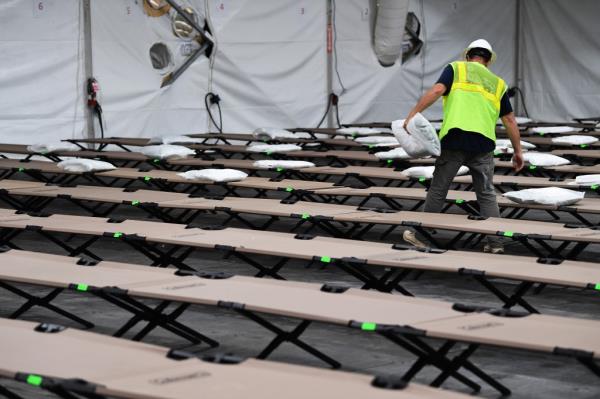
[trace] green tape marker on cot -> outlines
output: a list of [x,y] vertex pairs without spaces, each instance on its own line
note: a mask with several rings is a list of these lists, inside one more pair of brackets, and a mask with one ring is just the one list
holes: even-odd
[[89,286],[87,284],[83,284],[81,283],[76,285],[76,289],[79,291],[85,292],[88,291]]
[[595,190],[597,190],[599,186],[598,184],[594,184],[590,186],[590,189]]
[[309,219],[310,218],[310,214],[306,213],[304,213],[301,218],[305,220]]
[[375,331],[377,326],[377,324],[376,323],[368,322],[363,322],[361,325],[361,330],[366,331]]
[[152,162],[155,163],[159,163],[160,161],[160,159],[153,159]]
[[510,231],[505,231],[504,233],[503,231],[503,236],[508,237],[512,237],[514,236],[514,232]]
[[291,187],[286,187],[285,191],[288,192],[292,192],[294,189]]
[[140,201],[138,200],[135,200],[131,201],[131,205],[133,206],[136,206],[140,204]]
[[586,144],[582,144],[581,143],[580,148],[585,148],[589,146]]
[[278,172],[282,172],[285,170],[281,167],[277,167],[276,170]]
[[31,374],[29,375],[28,375],[26,380],[27,384],[35,386],[41,386],[43,379],[42,377],[38,375]]
[[272,154],[272,151],[266,151],[265,154],[269,156]]
[[594,288],[596,290],[600,291],[600,283],[597,283]]
[[530,170],[534,170],[538,167],[534,165],[530,165],[529,168]]
[[19,167],[18,170],[18,172],[22,172],[26,170],[25,168],[21,167]]
[[327,256],[322,256],[320,259],[321,262],[324,263],[331,263],[331,257]]
[[387,164],[392,164],[393,162],[393,160],[392,159],[388,159],[387,162]]
[[464,200],[462,199],[456,199],[455,202],[456,204],[460,204],[464,203]]
[[114,238],[121,238],[123,235],[123,233],[121,232],[115,232],[113,235]]
[[149,176],[144,176],[144,181],[149,181],[153,178]]
[[425,177],[421,177],[417,180],[420,182],[423,182],[427,179]]

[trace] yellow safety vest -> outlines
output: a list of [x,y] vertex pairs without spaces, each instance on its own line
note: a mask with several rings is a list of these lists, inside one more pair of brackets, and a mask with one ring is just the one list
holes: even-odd
[[443,98],[443,110],[444,114],[443,123],[439,135],[440,141],[453,127],[466,131],[479,133],[495,142],[496,138],[495,130],[500,111],[500,101],[506,90],[506,84],[502,79],[493,73],[485,66],[476,62],[457,61],[451,63],[454,73],[453,83],[449,94]]

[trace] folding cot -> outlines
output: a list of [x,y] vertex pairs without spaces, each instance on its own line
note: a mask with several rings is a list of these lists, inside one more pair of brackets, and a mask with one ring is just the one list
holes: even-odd
[[[0,319],[0,350],[3,355],[0,359],[0,377],[22,382],[46,390],[64,398],[187,399],[200,396],[217,399],[247,397],[271,399],[287,398],[296,399],[312,397],[385,398],[447,399],[464,398],[462,394],[407,383],[397,378],[382,376],[373,377],[361,374],[336,371],[251,359],[246,360],[229,355],[216,355],[200,358],[186,352],[148,344],[128,341],[51,324]],[[0,393],[10,398],[21,397],[0,386]]]
[[[274,182],[252,177],[250,182],[241,182],[226,189],[231,192],[237,188],[252,188],[269,197],[266,190],[290,194],[282,200],[227,197],[210,194],[203,195],[128,188],[64,185],[5,179],[0,181],[0,200],[17,210],[38,212],[42,211],[56,199],[67,200],[94,216],[108,216],[120,205],[133,206],[143,210],[149,215],[168,222],[191,223],[201,214],[208,212],[221,212],[251,228],[266,228],[279,219],[295,215],[317,215],[323,218],[330,217],[340,213],[350,213],[364,208],[375,200],[379,200],[373,209],[383,212],[399,211],[403,209],[417,210],[425,203],[426,193],[425,189],[393,187],[352,188],[317,182],[295,181]],[[519,204],[498,195],[498,201],[503,217],[520,219],[533,210],[545,211],[555,220],[560,220],[561,213],[569,215],[587,226],[597,226],[600,212],[600,199],[586,198],[574,206],[562,206]],[[449,191],[444,211],[451,207],[457,207],[472,215],[479,215],[475,192]],[[262,215],[270,219],[261,227],[245,219],[243,214]],[[338,204],[346,203],[349,198],[362,198],[357,208]],[[318,225],[334,235],[341,235],[333,226]],[[326,203],[312,204],[304,202],[297,203],[302,198]],[[303,194],[295,194],[296,189]],[[413,203],[408,207],[407,202]]]
[[[596,165],[600,160],[600,150],[596,149],[562,149],[558,150],[553,150],[552,154],[566,158],[578,164],[585,165]],[[598,148],[597,146],[594,148]]]
[[[253,157],[283,159],[308,160],[322,163],[330,167],[334,166],[347,167],[354,165],[362,166],[374,163],[389,166],[394,166],[398,169],[418,165],[433,165],[435,161],[433,158],[427,158],[385,161],[366,151],[343,151],[339,150],[325,151],[304,150],[273,154],[269,153],[256,153],[249,151],[246,146],[226,145],[189,145],[197,152],[196,157],[173,161],[168,161],[150,158],[140,153],[121,151],[84,151],[58,152],[45,155],[54,162],[64,156],[99,159],[125,166],[136,167],[142,164],[147,164],[154,167],[168,169],[185,168],[197,165],[199,160],[215,161],[214,154],[221,156],[226,160],[238,155],[244,160]],[[568,165],[556,167],[541,167],[530,165],[519,173],[537,176],[548,176],[552,177],[584,173],[584,168],[592,168],[597,174],[600,168],[592,166]],[[0,153],[7,153],[26,154],[28,159],[35,155],[44,155],[28,151],[25,146],[2,144],[0,148]],[[511,161],[495,160],[495,167],[504,171],[504,174],[510,174],[513,167]]]
[[[292,137],[283,137],[270,140],[259,139],[250,134],[236,133],[201,133],[199,134],[191,134],[185,136],[202,140],[201,144],[210,144],[208,143],[230,145],[234,142],[240,142],[246,146],[253,142],[257,142],[273,144],[295,144],[308,147],[315,146],[321,148],[332,149],[336,147],[348,148],[361,147],[365,147],[365,145],[351,139],[341,138],[335,139]],[[98,145],[98,151],[103,151],[110,145],[114,145],[128,152],[133,151],[132,147],[138,147],[158,144],[153,142],[148,138],[141,138],[111,137],[110,138],[78,139],[69,139],[63,140],[78,145],[82,150],[88,150],[83,144],[91,144]]]
[[[337,185],[385,186],[400,186],[429,185],[429,180],[423,177],[408,177],[396,168],[389,168],[361,166],[325,166],[306,168],[299,170],[276,168],[268,170],[256,168],[251,160],[229,159],[209,160],[197,159],[171,160],[169,168],[177,169],[186,168],[226,168],[243,169],[251,175],[274,174],[273,181],[279,180],[284,187],[294,187],[296,195],[301,195],[303,189],[310,188],[296,180],[286,185],[280,180],[290,177],[303,180],[322,181],[338,178]],[[126,168],[110,171],[91,173],[74,173],[66,172],[50,162],[8,159],[0,159],[0,170],[4,171],[1,177],[6,178],[23,173],[39,181],[61,184],[68,184],[80,178],[92,183],[112,186],[120,179],[128,181],[140,179],[163,190],[178,190],[175,185],[187,184],[188,189],[195,183],[184,179],[173,173],[148,167],[143,167],[138,169]],[[586,186],[574,186],[574,180],[561,177],[511,176],[494,175],[494,185],[502,192],[531,187],[545,187],[552,186],[589,191],[598,191],[598,185]],[[586,166],[568,165],[547,169],[561,175],[570,175],[600,173],[600,168],[596,166]],[[457,188],[471,189],[471,176],[456,176],[454,182]],[[245,181],[227,184],[228,186],[248,184],[251,180],[247,178]],[[262,192],[257,181],[253,181],[260,196]],[[209,182],[195,182],[201,184]]]
[[[42,161],[29,161],[6,159],[0,159],[0,176],[1,180],[24,175],[40,182],[67,186],[79,181],[107,187],[113,187],[118,184],[123,188],[128,187],[137,182],[165,191],[186,192],[191,194],[207,191],[206,186],[221,187],[221,194],[238,195],[236,190],[242,188],[255,190],[259,197],[269,190],[280,191],[293,187],[298,193],[312,190],[331,187],[336,185],[332,182],[317,181],[280,178],[276,179],[251,176],[241,181],[231,182],[216,182],[209,180],[188,180],[180,176],[176,172],[150,168],[118,168],[114,170],[95,172],[70,172],[57,167],[54,163]],[[304,177],[301,173],[290,173],[286,171],[285,175]],[[238,161],[246,163],[248,161]],[[276,172],[280,174],[284,171]]]
[[[502,236],[510,238],[520,243],[535,255],[576,259],[588,245],[600,244],[600,234],[597,227],[571,223],[563,224],[547,222],[498,218],[485,218],[473,215],[445,214],[433,214],[410,211],[400,211],[378,208],[359,208],[329,204],[320,204],[312,202],[301,202],[283,203],[276,200],[238,200],[236,210],[230,206],[235,199],[210,198],[195,198],[182,200],[186,209],[212,210],[225,213],[231,218],[238,218],[242,213],[265,215],[270,219],[267,223],[282,217],[296,219],[301,224],[308,223],[309,229],[317,227],[335,236],[360,238],[376,226],[389,226],[380,238],[384,239],[399,228],[411,227],[423,234],[435,247],[451,249],[460,244],[464,247],[470,244],[474,246],[487,236]],[[451,238],[446,242],[442,242],[430,234],[436,231],[446,231]],[[0,213],[10,219],[16,217],[13,210]]]
[[[32,253],[10,251],[1,256],[23,260],[20,265],[13,261],[1,271],[3,280],[90,293],[134,314],[116,334],[120,335],[142,321],[147,323],[134,339],[140,339],[157,327],[163,327],[196,343],[200,341],[215,344],[209,338],[178,322],[177,318],[192,305],[214,306],[231,310],[273,332],[276,336],[257,357],[266,358],[284,342],[291,343],[334,367],[340,367],[339,363],[299,338],[313,322],[344,326],[368,332],[376,332],[416,356],[417,360],[401,378],[408,382],[426,366],[432,366],[442,371],[430,384],[440,386],[449,376],[476,390],[481,387],[461,372],[469,371],[503,394],[510,394],[509,390],[470,361],[469,357],[482,345],[525,350],[547,354],[563,355],[573,357],[600,377],[600,369],[596,363],[600,355],[600,322],[581,319],[528,314],[371,292],[340,286],[266,280],[220,274],[174,273],[169,270],[106,262],[79,264],[77,259]],[[286,332],[262,315],[284,316],[300,320],[300,324]],[[447,353],[461,342],[468,346],[451,360]],[[159,300],[157,307],[145,305],[140,299]],[[442,342],[437,347],[429,341]],[[172,303],[174,310],[167,310]]]
[[[553,148],[559,149],[574,148],[579,149],[590,148],[588,149],[596,148],[600,147],[600,143],[597,142],[595,143],[579,145],[571,145],[560,143],[556,143],[552,141],[552,138],[546,137],[530,136],[532,137],[526,137],[525,140],[530,143],[536,145],[537,148],[536,151],[542,150],[555,149]],[[585,133],[585,135],[591,135],[591,133]],[[579,132],[575,132],[571,134],[575,134]],[[569,134],[565,134],[568,136]]]
[[[473,258],[472,253],[431,249],[421,250],[403,245],[323,237],[306,234],[279,233],[268,231],[253,231],[251,235],[245,229],[208,227],[202,228],[187,225],[128,220],[120,222],[115,220],[90,217],[59,215],[41,217],[3,211],[0,220],[0,244],[18,248],[14,241],[23,231],[31,231],[56,244],[71,256],[84,255],[97,260],[102,259],[90,249],[97,240],[105,238],[124,243],[149,259],[153,266],[165,267],[171,265],[183,270],[196,271],[185,261],[194,250],[216,250],[228,257],[233,257],[256,269],[256,277],[268,276],[277,279],[284,279],[279,272],[292,259],[323,266],[335,266],[360,281],[365,289],[375,289],[386,292],[397,291],[407,295],[413,295],[400,284],[411,272],[439,271],[471,276],[502,301],[505,308],[518,305],[531,312],[538,311],[522,298],[536,283],[594,290],[600,288],[597,264],[567,261],[554,258],[532,258],[520,256],[496,256],[488,254],[479,254]],[[520,282],[511,292],[504,292],[489,278],[504,278]],[[69,241],[72,235],[82,237],[75,244]],[[64,240],[59,233],[69,234],[69,238]],[[260,260],[265,256],[276,260],[272,261]]]

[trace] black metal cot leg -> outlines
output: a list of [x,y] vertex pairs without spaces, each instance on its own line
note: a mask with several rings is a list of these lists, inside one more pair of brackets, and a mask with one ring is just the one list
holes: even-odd
[[286,342],[293,344],[299,348],[328,364],[333,368],[340,368],[341,364],[337,361],[326,355],[312,346],[299,339],[300,335],[310,326],[311,322],[307,320],[304,320],[290,331],[285,331],[267,320],[252,312],[242,309],[234,309],[239,313],[253,321],[277,335],[256,357],[260,359],[266,359],[276,349],[281,345]]
[[121,295],[117,296],[99,292],[98,296],[123,309],[134,314],[123,326],[116,331],[113,335],[117,337],[121,337],[139,323],[145,321],[149,323],[132,338],[137,341],[141,340],[155,328],[160,327],[195,344],[202,342],[206,342],[209,346],[214,347],[219,346],[218,342],[175,320],[191,305],[187,304],[182,304],[170,313],[162,312],[172,303],[169,301],[163,301],[153,308],[142,303],[130,297]]
[[44,296],[42,297],[37,297],[4,282],[0,282],[0,287],[1,287],[23,298],[27,301],[22,305],[9,316],[12,319],[16,319],[35,306],[40,306],[71,320],[87,328],[93,328],[94,324],[75,315],[59,307],[50,303],[63,291],[63,288],[58,288],[54,289]]
[[24,399],[23,397],[18,395],[11,391],[1,385],[0,386],[0,396],[2,396],[8,399]]
[[[441,356],[439,352],[415,337],[408,337],[404,338],[396,334],[388,332],[381,332],[380,334],[417,357],[414,366],[417,370],[413,372],[413,376],[407,375],[405,376],[412,379],[424,366],[429,365],[433,366],[443,371],[450,362],[445,356]],[[451,372],[451,376],[460,382],[472,389],[476,393],[481,390],[481,386],[459,372],[455,370]],[[423,362],[423,366],[417,366],[421,364]]]

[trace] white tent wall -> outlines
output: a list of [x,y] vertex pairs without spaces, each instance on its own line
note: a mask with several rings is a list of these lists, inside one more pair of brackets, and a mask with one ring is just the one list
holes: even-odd
[[[162,78],[184,61],[185,57],[182,52],[188,41],[176,37],[173,33],[169,16],[151,17],[145,14],[141,1],[129,0],[92,1],[92,21],[93,63],[94,75],[101,86],[100,99],[106,120],[106,136],[145,137],[206,131],[207,115],[204,104],[204,96],[207,91],[209,60],[203,55],[195,62],[171,85],[161,88]],[[165,43],[173,56],[173,65],[162,70],[153,69],[149,52],[154,43]],[[205,4],[203,0],[187,1],[199,14],[204,15]]]
[[[384,121],[389,121],[400,118],[404,110],[409,109],[421,92],[422,76],[421,58],[417,57],[402,65],[397,61],[393,66],[385,68],[380,65],[373,50],[372,43],[372,21],[373,15],[372,2],[368,0],[344,0],[336,1],[335,18],[335,39],[334,53],[337,58],[337,67],[339,74],[339,80],[334,70],[334,90],[340,97],[339,108],[341,123]],[[411,2],[409,10],[419,15],[420,2]]]
[[[498,62],[491,68],[510,84],[514,81],[515,28],[516,0],[497,1],[493,0],[415,0],[410,2],[409,11],[414,12],[421,22],[421,37],[425,43],[421,53],[403,65],[398,61],[391,67],[385,68],[379,64],[372,49],[371,25],[368,16],[374,12],[371,8],[373,2],[366,0],[347,0],[337,2],[338,8],[336,18],[338,67],[345,90],[340,99],[340,116],[343,123],[359,122],[388,121],[405,117],[421,95],[434,84],[447,64],[460,58],[465,47],[473,40],[483,37],[490,41],[498,55]],[[441,100],[425,112],[429,118],[438,119],[442,116]],[[338,83],[335,87],[338,94],[342,91]]]
[[597,20],[600,15],[600,0],[528,0],[522,2],[522,41],[521,58],[523,86],[528,111],[533,118],[552,121],[569,120],[575,117],[595,117],[600,115],[600,69],[598,65],[600,58],[600,25]]
[[85,88],[83,84],[83,59],[82,8],[79,0],[4,0],[0,2],[0,142],[27,143],[56,140],[60,138],[82,138],[85,124],[83,103]]
[[[450,62],[461,59],[464,50],[470,42],[479,38],[484,38],[489,41],[497,55],[497,60],[490,69],[503,78],[510,87],[515,80],[515,62],[516,0],[505,0],[501,1],[491,0],[426,0],[421,2],[424,6],[424,23],[425,29],[423,91],[427,90],[436,82],[445,66]],[[440,100],[425,113],[429,118],[442,118],[442,101]],[[411,109],[405,109],[402,119]],[[415,105],[418,98],[414,98],[411,107]]]
[[[154,43],[164,42],[176,59],[170,71],[183,62],[182,48],[188,43],[173,34],[170,17],[151,18],[144,13],[141,0],[104,0],[91,2],[93,71],[101,86],[100,98],[107,124],[107,136],[149,136],[206,131],[211,126],[203,101],[208,90],[221,96],[225,131],[248,132],[259,126],[316,126],[327,105],[327,0],[179,0],[180,4],[193,6],[200,14],[210,16],[217,43],[212,71],[207,57],[201,56],[173,85],[160,89],[165,72],[153,69],[148,51]],[[597,115],[600,102],[600,69],[596,68],[600,45],[600,26],[596,23],[600,2],[596,0],[410,0],[410,8],[421,21],[424,46],[420,54],[402,65],[385,68],[378,63],[371,45],[373,0],[337,0],[335,14],[337,69],[345,90],[340,97],[341,122],[387,121],[404,117],[422,93],[434,83],[446,64],[460,57],[464,46],[480,36],[489,40],[499,55],[493,69],[511,85],[515,84],[517,6],[520,2],[520,82],[531,117],[541,120],[559,120]],[[85,136],[85,92],[83,14],[82,0],[2,0],[0,8],[0,142],[27,143]],[[442,117],[440,101],[425,114],[432,119]],[[334,69],[333,90],[339,94],[343,91]]]
[[229,0],[209,0],[210,14],[216,33],[218,51],[215,58],[213,81],[213,91],[221,97],[225,131],[249,132],[255,128],[271,126],[277,127],[316,126],[325,109],[327,100],[326,5],[325,0]]

